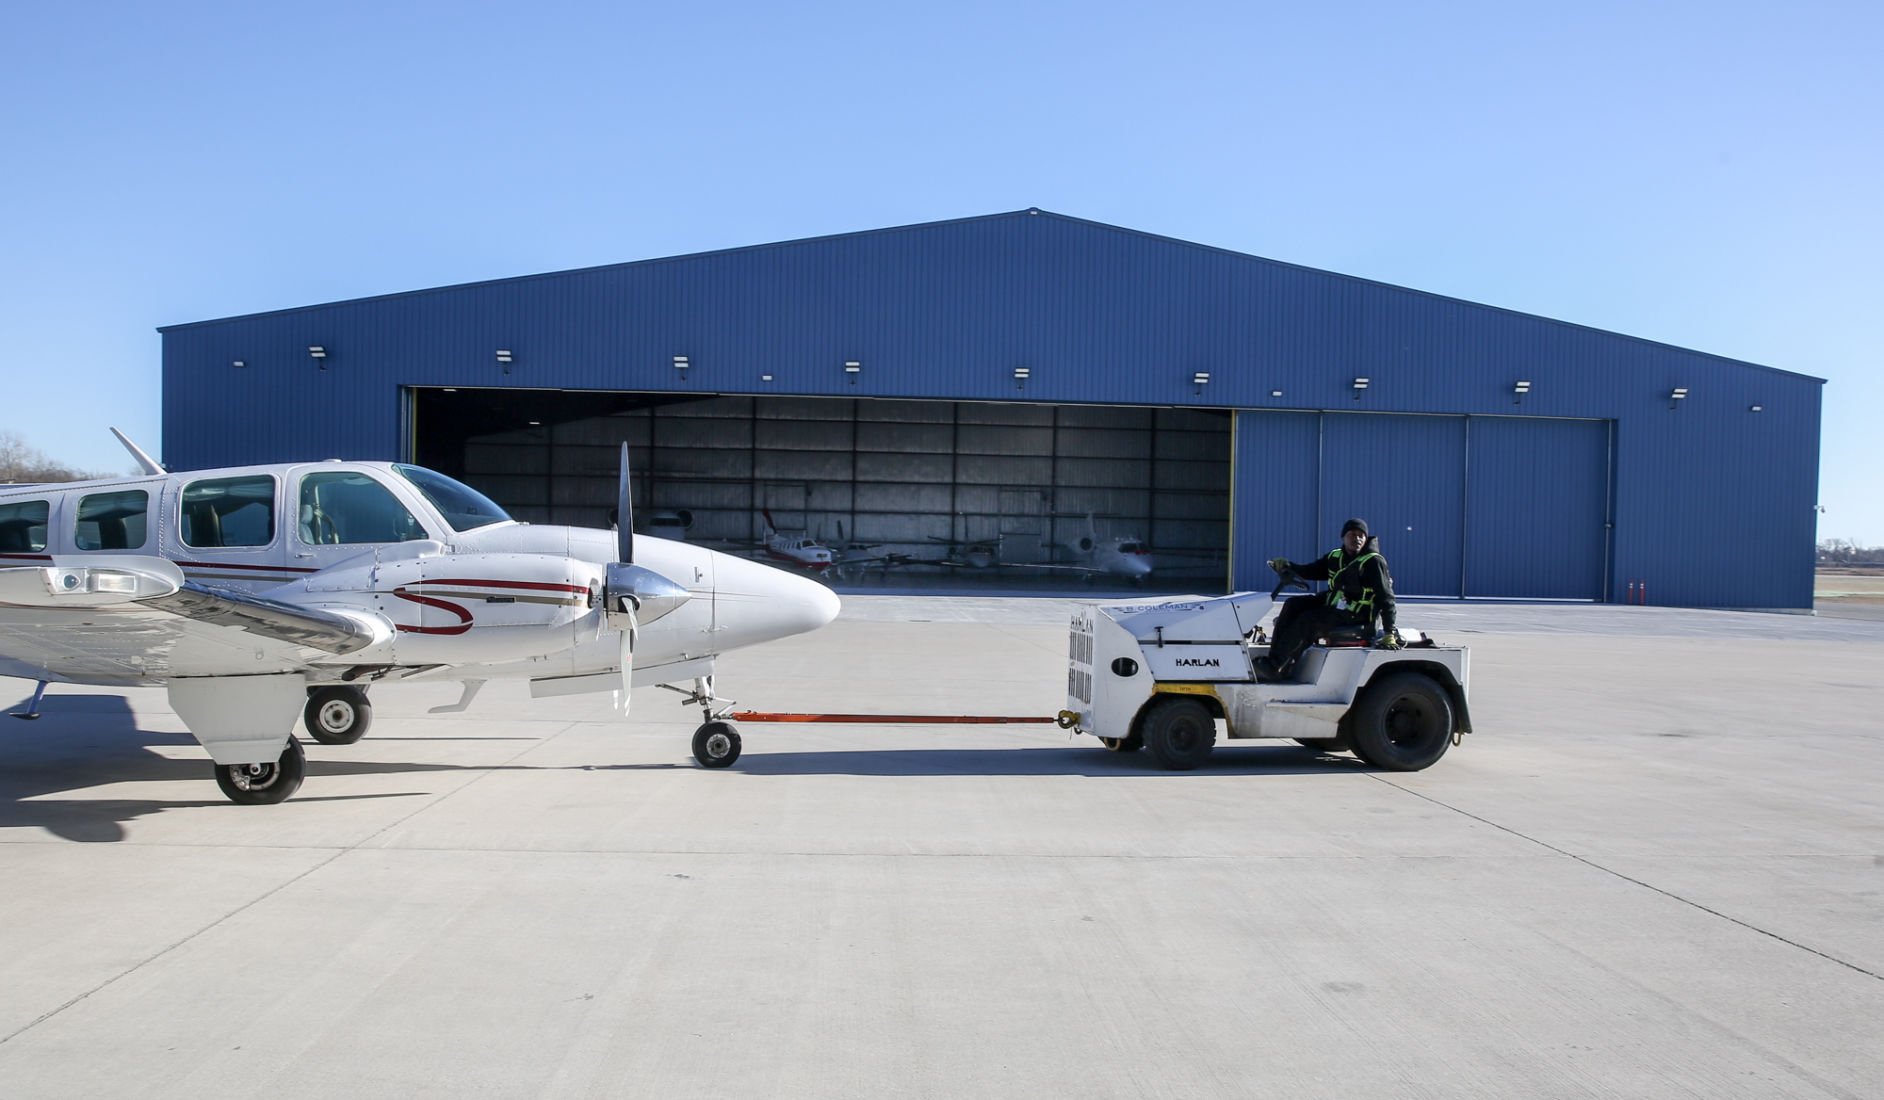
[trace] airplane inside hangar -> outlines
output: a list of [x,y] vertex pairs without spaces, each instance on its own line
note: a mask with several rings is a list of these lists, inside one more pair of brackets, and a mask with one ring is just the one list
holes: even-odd
[[636,471],[636,514],[643,528],[708,544],[763,546],[768,518],[779,532],[800,534],[834,550],[833,581],[841,585],[1013,590],[1100,586],[1222,592],[1228,584],[1230,415],[1222,410],[999,402],[577,392],[433,386],[412,390],[412,436],[417,462],[473,484],[527,522],[606,526],[616,490],[616,450],[629,443]]

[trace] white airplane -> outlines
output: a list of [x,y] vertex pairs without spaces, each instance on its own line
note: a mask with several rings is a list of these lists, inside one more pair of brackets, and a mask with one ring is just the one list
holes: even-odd
[[690,511],[680,510],[656,512],[648,521],[643,532],[651,536],[677,541],[687,541],[687,532],[692,526],[694,520]]
[[832,550],[803,532],[781,532],[774,523],[768,509],[762,509],[765,538],[756,546],[766,558],[822,575],[833,563]]
[[992,540],[965,542],[929,535],[929,541],[947,546],[946,555],[943,559],[922,561],[918,563],[953,568],[963,568],[981,570],[997,568],[1002,565],[1002,546],[1006,536],[1002,535]]
[[1134,536],[1101,539],[1097,534],[1093,514],[1086,513],[1088,532],[1054,548],[1071,560],[1064,562],[1028,563],[1004,563],[1018,568],[1077,572],[1090,580],[1098,575],[1119,577],[1138,585],[1144,584],[1156,569],[1150,545]]
[[23,719],[36,717],[48,682],[167,687],[170,705],[211,757],[218,786],[235,803],[270,804],[289,798],[303,778],[306,761],[291,729],[300,715],[317,741],[357,741],[371,719],[366,686],[379,682],[461,681],[461,699],[434,712],[464,711],[486,680],[526,678],[535,697],[613,690],[624,713],[632,685],[667,685],[704,709],[692,750],[703,766],[724,768],[737,758],[742,744],[713,688],[714,662],[724,652],[817,629],[835,618],[840,602],[825,586],[730,554],[632,533],[626,446],[622,453],[618,531],[519,524],[479,492],[433,471],[397,463],[328,461],[168,473],[126,441],[146,473],[132,478],[0,489],[0,674],[40,681]]

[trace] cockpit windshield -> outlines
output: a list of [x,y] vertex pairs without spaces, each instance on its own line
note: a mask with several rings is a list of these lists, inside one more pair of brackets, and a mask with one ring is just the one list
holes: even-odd
[[392,468],[416,487],[425,498],[438,510],[455,531],[462,532],[496,523],[508,521],[511,517],[498,505],[480,492],[449,477],[421,467],[397,464]]

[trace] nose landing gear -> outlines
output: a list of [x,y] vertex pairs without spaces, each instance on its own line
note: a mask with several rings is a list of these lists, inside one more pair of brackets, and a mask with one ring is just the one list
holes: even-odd
[[713,676],[695,678],[693,691],[669,685],[659,685],[683,695],[685,703],[701,705],[704,721],[692,738],[692,751],[697,761],[705,768],[727,768],[739,758],[742,747],[740,734],[732,723],[723,719],[737,701],[718,699],[713,692]]

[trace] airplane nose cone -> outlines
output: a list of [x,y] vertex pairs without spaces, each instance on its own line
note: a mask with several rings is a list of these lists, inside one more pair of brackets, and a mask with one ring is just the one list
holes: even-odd
[[722,650],[796,635],[817,629],[831,622],[842,608],[837,596],[827,587],[805,577],[731,555],[719,555],[714,562],[716,637]]

